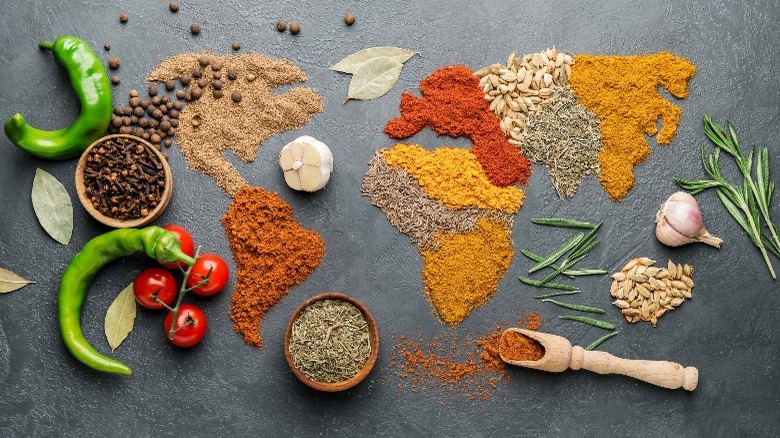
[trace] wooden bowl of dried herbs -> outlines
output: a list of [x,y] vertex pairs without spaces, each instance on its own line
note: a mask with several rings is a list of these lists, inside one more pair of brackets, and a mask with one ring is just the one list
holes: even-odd
[[378,354],[379,336],[375,320],[365,307],[357,300],[341,293],[325,293],[314,297],[301,304],[293,314],[287,326],[284,343],[286,360],[295,376],[308,386],[321,391],[334,392],[346,390],[358,384],[369,374],[375,363]]
[[100,138],[90,145],[83,153],[78,163],[75,176],[77,193],[82,204],[92,217],[104,224],[116,228],[142,227],[149,224],[158,218],[166,208],[171,198],[173,183],[171,171],[166,159],[159,150],[143,139],[135,136],[123,134],[116,134]]

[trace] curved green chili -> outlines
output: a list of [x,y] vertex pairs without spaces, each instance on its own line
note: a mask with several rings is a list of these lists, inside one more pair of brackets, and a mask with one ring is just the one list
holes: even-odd
[[22,114],[16,113],[6,121],[4,129],[8,138],[21,149],[37,157],[55,160],[71,158],[79,155],[93,142],[105,134],[112,117],[112,103],[111,88],[108,75],[101,61],[84,41],[72,36],[63,36],[52,42],[40,42],[39,47],[52,51],[56,63],[64,68],[68,72],[72,86],[80,101],[81,107],[80,114],[76,121],[68,127],[52,131],[40,130],[27,124]]
[[105,265],[118,258],[139,252],[143,252],[148,256],[164,263],[179,261],[192,265],[195,260],[181,251],[179,239],[172,233],[156,226],[152,226],[141,229],[119,229],[98,236],[89,241],[73,258],[62,277],[59,290],[58,307],[61,335],[66,346],[73,356],[86,365],[103,372],[128,375],[132,373],[129,367],[122,363],[98,353],[85,339],[81,330],[80,319],[81,308],[92,280]]

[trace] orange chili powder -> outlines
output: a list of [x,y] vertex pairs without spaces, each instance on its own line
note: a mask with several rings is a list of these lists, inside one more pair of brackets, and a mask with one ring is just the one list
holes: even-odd
[[443,67],[421,81],[419,89],[423,97],[419,98],[407,92],[403,92],[400,107],[401,116],[389,121],[384,130],[391,138],[403,138],[410,137],[428,126],[439,135],[443,134],[453,137],[468,137],[474,145],[469,149],[477,158],[490,181],[497,186],[504,187],[520,183],[526,184],[531,172],[531,164],[521,153],[519,149],[511,145],[501,130],[499,121],[491,110],[479,85],[479,80],[468,67],[460,65]]
[[239,191],[222,220],[238,270],[236,287],[231,299],[230,313],[234,328],[248,344],[262,348],[263,342],[260,333],[260,322],[266,312],[286,295],[290,288],[303,282],[319,264],[324,254],[324,242],[317,232],[303,229],[293,218],[293,208],[276,194],[257,187],[244,187]]
[[519,333],[513,331],[504,333],[500,340],[500,350],[506,359],[521,361],[536,361],[540,359],[544,356],[544,349],[538,341]]

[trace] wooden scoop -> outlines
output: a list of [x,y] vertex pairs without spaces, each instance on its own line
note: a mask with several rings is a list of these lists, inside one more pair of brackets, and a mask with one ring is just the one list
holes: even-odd
[[696,388],[698,381],[698,370],[694,367],[683,368],[681,364],[665,361],[633,360],[619,358],[602,351],[588,351],[578,346],[573,347],[569,341],[562,337],[519,328],[508,328],[504,333],[511,331],[519,333],[537,341],[544,347],[544,354],[541,359],[534,361],[526,361],[508,360],[500,350],[501,359],[510,364],[550,372],[561,372],[570,368],[574,370],[584,369],[601,374],[618,374],[628,376],[661,387],[671,389],[683,388],[691,392]]

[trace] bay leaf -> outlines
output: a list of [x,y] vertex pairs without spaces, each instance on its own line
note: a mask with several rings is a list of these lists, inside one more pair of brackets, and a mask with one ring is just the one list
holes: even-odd
[[366,100],[377,98],[387,93],[395,84],[399,78],[403,64],[396,59],[392,58],[381,57],[369,60],[362,64],[354,74],[350,83],[347,97],[345,101],[349,99]]
[[351,74],[355,74],[361,65],[369,60],[382,57],[395,59],[402,64],[415,55],[420,53],[396,47],[387,46],[385,47],[374,47],[361,50],[346,57],[329,68],[332,70]]
[[29,284],[34,284],[35,281],[28,280],[4,268],[0,268],[0,294],[8,293],[20,289]]
[[37,168],[31,194],[33,207],[39,222],[44,229],[50,236],[63,245],[67,245],[71,239],[73,228],[73,210],[70,197],[64,186],[53,176],[42,169]]
[[105,317],[105,334],[109,344],[112,348],[112,352],[124,341],[133,328],[136,316],[136,303],[135,296],[133,292],[133,283],[130,283],[126,288],[122,290],[109,307]]

